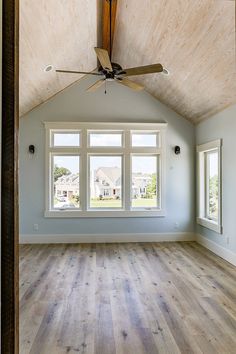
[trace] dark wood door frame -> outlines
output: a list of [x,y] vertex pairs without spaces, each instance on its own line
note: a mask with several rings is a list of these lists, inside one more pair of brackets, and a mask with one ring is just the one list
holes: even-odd
[[1,180],[2,184],[1,191],[1,306],[1,354],[19,354],[19,324],[19,316],[18,311],[19,305],[18,286],[19,278],[18,269],[19,265],[18,252],[18,151],[18,135],[19,117],[18,102],[19,91],[18,87],[19,79],[19,56],[18,52],[19,44],[19,0],[2,0],[2,101],[2,165]]

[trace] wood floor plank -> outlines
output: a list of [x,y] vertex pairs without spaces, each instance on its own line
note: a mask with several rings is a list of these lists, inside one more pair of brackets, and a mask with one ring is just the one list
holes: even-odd
[[114,354],[116,353],[114,336],[113,323],[110,298],[111,294],[111,279],[109,278],[108,271],[107,267],[108,267],[107,261],[106,246],[105,244],[98,244],[96,249],[97,261],[97,277],[95,298],[96,310],[95,342],[95,354]]
[[64,354],[68,353],[99,354],[201,354],[235,354],[236,343],[236,268],[194,242],[185,242],[173,243],[160,243],[91,244],[22,245],[20,249],[20,354]]

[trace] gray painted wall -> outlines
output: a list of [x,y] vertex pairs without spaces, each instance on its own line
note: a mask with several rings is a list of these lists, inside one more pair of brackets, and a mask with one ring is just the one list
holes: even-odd
[[223,138],[222,157],[222,190],[223,232],[222,236],[204,227],[197,225],[197,232],[220,245],[236,253],[236,176],[236,105],[234,105],[199,124],[196,128],[196,143],[200,144],[220,138]]
[[[194,151],[195,141],[194,126],[160,103],[146,92],[136,93],[120,85],[110,82],[107,86],[107,96],[101,88],[95,93],[86,93],[85,90],[94,80],[85,78],[48,102],[35,109],[20,120],[20,234],[55,234],[134,233],[190,232],[193,232],[195,227]],[[155,122],[164,121],[168,122],[167,139],[167,158],[166,197],[167,215],[163,218],[116,218],[70,219],[66,218],[58,219],[44,218],[45,163],[44,158],[45,142],[43,121],[110,121]],[[36,154],[32,159],[27,152],[29,144],[34,144],[36,148]],[[175,155],[172,148],[178,144],[181,148],[181,155]],[[36,222],[39,226],[39,230],[34,232],[33,227]],[[177,229],[175,223],[179,223]]]

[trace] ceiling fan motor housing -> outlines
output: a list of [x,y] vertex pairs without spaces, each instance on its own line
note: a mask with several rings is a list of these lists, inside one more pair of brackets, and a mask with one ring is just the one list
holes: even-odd
[[115,63],[111,63],[113,71],[112,72],[101,67],[103,66],[100,66],[98,70],[101,74],[102,72],[106,78],[107,79],[114,79],[116,74],[117,76],[121,71],[122,73],[122,68],[119,64]]

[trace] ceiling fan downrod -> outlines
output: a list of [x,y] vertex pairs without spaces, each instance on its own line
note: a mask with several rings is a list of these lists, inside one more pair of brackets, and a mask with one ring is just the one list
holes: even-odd
[[[109,4],[109,53],[110,59],[111,61],[112,45],[112,0],[106,0]],[[106,79],[105,81],[105,87],[104,94],[107,94],[106,83]]]

